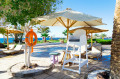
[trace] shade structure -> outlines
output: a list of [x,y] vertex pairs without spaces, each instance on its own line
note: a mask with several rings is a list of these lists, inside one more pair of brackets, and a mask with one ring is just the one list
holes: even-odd
[[11,33],[17,33],[15,34],[20,33],[24,33],[20,30],[16,30],[18,29],[9,28],[11,29],[6,29],[6,33],[7,31],[9,35]]
[[73,33],[74,33],[74,31],[81,29],[87,30],[86,31],[87,34],[92,33],[98,33],[102,32],[106,32],[109,31],[105,29],[101,29],[93,27],[81,27],[79,28],[73,29],[68,32]]
[[102,19],[98,17],[93,16],[85,14],[80,12],[74,11],[69,8],[66,9],[66,10],[59,12],[58,12],[51,14],[43,16],[41,16],[33,19],[36,20],[41,20],[41,21],[40,25],[47,26],[63,26],[67,28],[67,39],[68,37],[68,32],[70,27],[81,26],[93,26],[104,25],[104,23],[102,23]]
[[[8,28],[5,28],[7,36],[7,49],[9,49],[9,43],[8,38],[8,34],[13,33],[24,33],[20,30],[19,30],[12,28],[6,27]],[[1,28],[3,28],[2,26]]]

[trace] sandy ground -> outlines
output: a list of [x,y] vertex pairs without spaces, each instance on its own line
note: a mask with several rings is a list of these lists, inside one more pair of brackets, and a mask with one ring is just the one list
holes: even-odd
[[[102,58],[98,60],[94,59],[93,61],[93,59],[89,59],[89,66],[88,70],[86,66],[82,67],[81,73],[80,75],[76,73],[68,71],[62,70],[62,66],[60,64],[56,64],[54,69],[50,72],[48,72],[44,74],[33,77],[27,78],[23,78],[26,79],[84,79],[84,78],[86,74],[86,72],[90,72],[94,70],[103,69],[109,69],[110,67],[110,54],[111,46],[109,45],[104,45],[102,46],[103,50],[103,56]],[[0,54],[0,79],[16,79],[16,78],[13,77],[7,73],[7,70],[8,68],[16,63],[20,62],[24,62],[24,55],[22,52],[21,54],[11,55],[9,56]],[[38,52],[42,51],[43,52],[48,50],[44,48],[62,47],[65,47],[65,44],[62,44],[58,43],[56,44],[37,44],[34,48],[34,52]],[[40,60],[41,64],[45,64],[43,63],[50,65],[51,61],[50,63],[50,59],[48,55],[46,54],[41,54],[39,57],[39,54],[37,58],[35,54],[34,53],[31,57],[31,60]],[[59,61],[61,60],[63,53],[62,51],[64,50],[56,50],[53,52],[59,52],[62,54],[59,57]],[[76,70],[77,66],[78,65],[73,66],[75,65],[72,65],[71,68],[73,67],[73,69],[75,68]],[[17,79],[21,79],[22,78],[17,78]],[[24,46],[23,47],[24,49]]]

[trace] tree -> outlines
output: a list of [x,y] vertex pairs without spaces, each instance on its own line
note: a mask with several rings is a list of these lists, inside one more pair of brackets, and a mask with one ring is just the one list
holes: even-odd
[[[5,17],[7,22],[10,22],[13,26],[14,24],[14,28],[17,29],[17,25],[19,24],[24,27],[24,30],[25,34],[29,31],[31,24],[29,23],[31,20],[33,18],[44,15],[52,13],[56,10],[57,7],[55,6],[63,1],[59,0],[0,0],[0,16],[1,18]],[[29,63],[30,59],[30,55],[26,55],[28,54],[27,51],[27,46],[25,42],[25,65],[28,67],[30,67]],[[17,35],[15,35],[15,39],[17,39]],[[28,57],[28,62],[27,60]]]
[[109,72],[111,72],[110,77],[112,79],[120,79],[120,0],[116,0],[116,3],[114,15],[114,20],[113,31],[112,38],[111,53],[111,68],[110,66],[111,71]]
[[6,32],[7,31],[3,28],[0,28],[0,32],[3,36],[4,40],[4,43],[6,43],[6,41],[4,37],[4,36]]
[[100,36],[103,40],[107,35],[106,34],[101,34]]
[[[19,42],[22,42],[22,39],[24,34],[23,33],[19,33],[18,35],[17,33],[19,40]],[[18,25],[18,30],[24,31],[23,28],[22,29],[20,25]]]
[[99,37],[99,34],[95,34],[94,36],[95,38]]
[[0,28],[0,32],[2,35],[6,33],[6,30],[4,28]]
[[[62,34],[65,34],[63,35],[67,36],[67,29],[63,31]],[[71,35],[72,35],[72,33],[68,33]]]
[[48,37],[50,35],[48,34],[50,31],[49,27],[39,27],[38,30],[39,33],[41,33],[41,36],[44,37],[45,37],[45,43],[46,41],[46,37]]
[[[24,23],[27,23],[33,18],[44,15],[49,14],[55,11],[57,7],[55,6],[63,1],[59,0],[33,0],[35,1],[31,0],[1,0],[0,3],[0,15],[1,17],[5,17],[7,22],[10,22],[13,26],[14,24],[14,28],[17,29],[17,25],[19,24],[23,26],[26,24]],[[15,40],[16,40],[18,39],[16,33],[15,36]]]

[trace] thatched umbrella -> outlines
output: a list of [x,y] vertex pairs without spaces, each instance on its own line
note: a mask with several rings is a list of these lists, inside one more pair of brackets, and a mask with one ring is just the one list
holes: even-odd
[[9,43],[8,34],[13,33],[24,33],[20,30],[19,30],[12,28],[6,27],[8,28],[5,28],[7,36],[7,48],[9,51]]

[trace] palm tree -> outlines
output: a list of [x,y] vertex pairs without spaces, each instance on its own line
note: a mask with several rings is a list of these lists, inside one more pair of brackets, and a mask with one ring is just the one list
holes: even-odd
[[38,30],[39,33],[41,33],[41,36],[44,37],[45,37],[45,41],[43,42],[46,42],[46,37],[48,37],[50,35],[48,34],[50,31],[49,27],[39,27]]
[[6,33],[6,30],[4,28],[0,28],[0,32],[2,35]]
[[[65,34],[63,35],[67,36],[67,29],[63,31],[62,34]],[[72,33],[68,33],[71,35],[72,35]]]
[[[1,17],[0,16],[1,21],[0,19],[0,27],[3,26],[5,26],[9,23],[5,21],[5,18]],[[6,32],[4,28],[0,28],[0,33],[2,34],[4,39],[4,44],[6,41],[4,37]]]
[[100,36],[103,40],[107,35],[106,34],[101,34]]
[[95,34],[94,36],[95,38],[99,37],[99,34]]
[[111,65],[110,70],[111,68],[111,73],[110,78],[113,79],[120,79],[120,0],[116,0],[116,3],[114,15],[114,22],[113,33],[112,38],[111,53]]
[[67,30],[65,30],[61,33],[65,35],[63,36],[67,36]]

